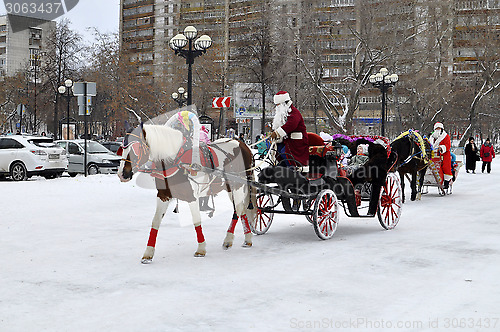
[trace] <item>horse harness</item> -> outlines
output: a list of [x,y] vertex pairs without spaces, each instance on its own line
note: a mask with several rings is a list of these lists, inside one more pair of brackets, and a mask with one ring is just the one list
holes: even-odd
[[414,158],[421,160],[426,164],[427,164],[429,160],[425,147],[424,138],[418,133],[411,129],[403,133],[397,137],[395,141],[400,139],[404,137],[408,137],[410,141],[416,144],[420,148],[419,151],[415,152],[415,146],[411,143],[411,151],[409,155],[398,167],[400,167],[410,162]]

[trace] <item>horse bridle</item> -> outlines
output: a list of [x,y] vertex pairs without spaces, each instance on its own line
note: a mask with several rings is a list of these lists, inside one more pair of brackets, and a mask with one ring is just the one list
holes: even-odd
[[[141,129],[140,135],[132,134],[134,133],[129,133],[127,137],[127,145],[122,145],[122,149],[124,150],[131,147],[137,157],[135,163],[131,162],[133,158],[127,159],[122,156],[121,161],[129,162],[132,166],[132,172],[136,171],[140,166],[140,162],[146,154],[149,147],[145,141],[143,136],[143,132]],[[128,136],[135,137],[139,139],[128,143]],[[134,147],[139,143],[139,148]]]

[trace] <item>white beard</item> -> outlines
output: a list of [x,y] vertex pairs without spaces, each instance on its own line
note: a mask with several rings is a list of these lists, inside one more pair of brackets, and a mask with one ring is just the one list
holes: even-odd
[[291,111],[291,107],[289,107],[283,104],[280,104],[276,106],[276,112],[273,121],[272,129],[275,130],[279,128],[285,124],[289,115]]
[[433,133],[429,139],[429,141],[434,148],[437,148],[442,140],[446,137],[447,133],[443,130],[439,131],[437,130],[433,132]]

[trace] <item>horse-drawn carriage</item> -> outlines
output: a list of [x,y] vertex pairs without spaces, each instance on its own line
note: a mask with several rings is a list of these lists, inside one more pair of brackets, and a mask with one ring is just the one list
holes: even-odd
[[391,143],[391,149],[397,153],[397,161],[394,166],[400,174],[403,191],[403,202],[404,200],[404,176],[410,174],[411,192],[411,200],[420,199],[421,194],[425,194],[429,192],[428,187],[437,187],[440,195],[451,194],[453,183],[458,175],[462,162],[453,160],[451,165],[453,176],[448,188],[445,188],[444,183],[443,169],[442,167],[443,157],[439,152],[434,150],[427,137],[420,135],[418,131],[411,129],[402,133]]
[[428,162],[428,166],[424,177],[423,182],[422,194],[427,194],[429,191],[429,187],[434,187],[438,188],[439,195],[443,196],[447,194],[452,194],[453,184],[456,180],[460,169],[463,164],[462,161],[452,161],[452,168],[453,178],[450,182],[449,187],[446,189],[444,186],[444,178],[443,171],[441,165],[443,161],[441,155],[433,152]]
[[[326,145],[311,147],[310,173],[304,175],[293,168],[275,164],[261,170],[258,181],[254,180],[256,168],[251,150],[245,143],[228,138],[220,139],[208,144],[199,143],[198,134],[200,126],[194,109],[188,109],[156,118],[144,124],[138,116],[140,125],[126,135],[123,144],[123,154],[118,173],[120,180],[124,182],[130,181],[135,173],[148,173],[152,175],[157,194],[157,203],[149,238],[142,262],[147,263],[152,262],[159,227],[170,202],[175,199],[188,202],[198,242],[195,257],[206,256],[206,242],[202,231],[199,204],[199,198],[215,195],[224,190],[228,192],[234,212],[222,246],[226,250],[233,245],[235,227],[238,220],[242,221],[245,238],[243,247],[252,247],[252,233],[263,234],[268,230],[275,213],[304,215],[313,224],[317,235],[322,239],[331,238],[335,232],[339,218],[339,205],[343,207],[346,214],[352,217],[373,217],[377,214],[381,225],[386,229],[393,229],[399,221],[402,207],[402,194],[399,178],[389,171],[395,160],[388,144],[382,145],[372,140],[361,138],[355,142],[342,142],[354,151],[357,143],[367,143],[370,158],[368,162],[348,175],[343,170],[339,163],[341,154],[341,139]],[[357,187],[368,187],[370,192],[368,201],[361,201]]]
[[[273,221],[275,214],[284,214],[303,215],[311,222],[318,237],[322,239],[330,239],[336,231],[339,219],[339,205],[343,208],[346,215],[350,217],[373,217],[377,215],[380,223],[384,229],[392,229],[397,225],[402,211],[402,192],[399,177],[389,171],[396,159],[386,139],[379,137],[374,139],[370,137],[346,136],[323,145],[310,147],[310,170],[308,174],[304,174],[292,168],[283,166],[278,163],[262,169],[259,175],[259,182],[250,184],[258,188],[256,217],[251,225],[254,234],[263,234],[267,232]],[[368,144],[370,158],[368,162],[349,174],[341,163],[343,144],[348,146],[352,151],[356,151],[356,147],[360,144]]]

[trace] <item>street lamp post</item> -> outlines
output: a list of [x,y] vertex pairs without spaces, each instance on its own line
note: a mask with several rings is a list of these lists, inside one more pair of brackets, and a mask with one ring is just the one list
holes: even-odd
[[[69,131],[70,121],[70,100],[72,96],[71,90],[72,90],[73,85],[73,81],[70,79],[66,79],[64,83],[64,85],[59,86],[58,91],[61,95],[65,97],[67,101],[67,117],[66,121],[67,125],[67,129],[66,131],[67,135],[66,139],[70,139]],[[62,131],[61,134],[62,136]]]
[[179,107],[183,107],[185,103],[188,99],[188,94],[183,87],[179,87],[177,91],[178,92],[173,92],[172,95],[171,95],[175,102],[176,101],[178,103]]
[[[192,105],[192,66],[196,57],[203,55],[212,44],[211,38],[207,35],[203,35],[193,42],[193,41],[197,34],[197,29],[193,26],[189,26],[184,29],[183,34],[178,34],[169,41],[169,46],[176,52],[174,53],[186,59],[186,63],[188,66],[188,76],[187,99],[187,105]],[[183,48],[188,45],[187,49]]]
[[31,64],[34,75],[33,79],[34,87],[34,119],[32,127],[32,132],[38,133],[37,120],[37,86],[39,78],[37,75],[38,73],[38,68],[40,67],[41,57],[46,55],[46,53],[44,52],[35,52],[31,57]]
[[371,75],[369,78],[370,84],[371,82],[374,87],[379,88],[382,93],[381,130],[381,136],[385,136],[385,126],[387,109],[386,95],[389,88],[395,85],[399,78],[397,74],[389,74],[388,68],[381,68],[379,73]]

